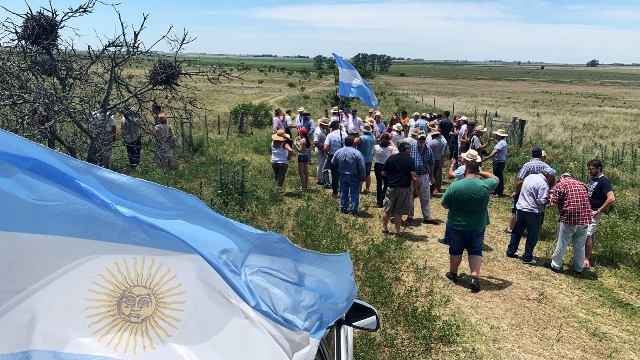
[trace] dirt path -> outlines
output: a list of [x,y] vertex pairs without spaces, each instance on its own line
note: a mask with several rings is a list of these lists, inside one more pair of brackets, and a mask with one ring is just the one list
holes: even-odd
[[[539,266],[524,266],[520,260],[508,258],[504,255],[509,237],[500,231],[506,227],[509,214],[508,199],[496,199],[490,203],[491,223],[486,231],[484,259],[481,274],[482,292],[473,295],[467,287],[468,278],[462,278],[459,285],[453,284],[442,275],[448,270],[448,248],[436,240],[444,235],[444,224],[435,226],[424,224],[404,228],[411,245],[415,250],[411,261],[423,265],[439,276],[439,285],[451,296],[454,308],[470,321],[477,330],[474,346],[487,358],[514,359],[540,359],[559,358],[578,359],[591,358],[640,359],[640,331],[635,324],[638,319],[638,309],[626,311],[607,302],[598,289],[602,282],[614,281],[593,271],[584,278],[573,277],[571,272],[557,274],[542,266],[555,245],[554,241],[539,243],[534,254],[538,258]],[[381,209],[375,208],[375,195],[362,195],[363,206],[379,221],[368,221],[369,226],[375,227],[375,231],[381,231]],[[439,199],[432,199],[431,209],[434,218],[446,220],[446,211],[439,203]],[[460,269],[461,275],[469,272],[465,258]],[[416,220],[422,220],[418,202],[416,198]],[[632,297],[637,305],[638,297]],[[519,252],[523,251],[523,241]]]
[[[296,94],[298,90],[293,89],[289,92],[285,92],[265,97],[256,100],[254,101],[258,103],[263,102],[274,104],[278,101],[288,96]],[[313,92],[319,90],[327,90],[334,86],[334,80],[328,80],[313,87],[306,89],[305,92]]]

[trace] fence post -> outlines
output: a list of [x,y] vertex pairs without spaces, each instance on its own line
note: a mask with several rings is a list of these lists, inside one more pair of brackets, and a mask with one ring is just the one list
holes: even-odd
[[325,108],[324,111],[324,116],[325,118],[329,118],[329,114],[328,109]]
[[221,135],[221,119],[219,113],[217,116],[217,134],[220,135]]
[[188,123],[189,129],[189,135],[188,142],[189,150],[192,151],[193,149],[193,136],[192,132],[193,124],[193,112],[189,111]]
[[484,124],[483,124],[486,128],[487,124],[488,114],[488,110],[485,110],[484,119]]
[[205,149],[208,148],[209,133],[208,122],[207,114],[206,113],[204,118],[205,130]]
[[453,113],[455,117],[455,102],[453,102],[452,109],[452,115]]
[[231,113],[229,116],[227,130],[226,139],[228,140],[230,132],[231,122]]
[[424,103],[424,95],[422,95],[421,98],[421,103]]
[[435,111],[436,105],[436,99],[434,96],[433,101],[433,107]]
[[181,146],[184,152],[185,146],[185,135],[184,126],[184,122],[181,118],[180,120],[180,124],[181,136]]
[[519,128],[518,145],[520,147],[522,147],[524,138],[524,134],[527,120],[525,119],[520,118],[518,121],[519,122],[518,124]]
[[511,137],[512,144],[513,143],[517,143],[516,137],[517,133],[517,121],[518,117],[512,117],[511,123],[509,131],[509,137]]

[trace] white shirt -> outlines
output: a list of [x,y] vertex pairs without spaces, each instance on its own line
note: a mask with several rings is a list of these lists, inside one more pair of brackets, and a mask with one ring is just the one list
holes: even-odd
[[398,143],[405,138],[404,134],[402,132],[400,133],[394,130],[391,135],[391,141],[397,148]]
[[350,117],[347,121],[346,126],[345,126],[348,133],[359,133],[360,131],[361,126],[363,126],[363,120],[360,118],[356,116],[357,117]]
[[375,145],[374,149],[375,157],[375,162],[377,163],[384,164],[389,157],[393,154],[394,147],[390,146],[386,147],[382,147],[379,145]]

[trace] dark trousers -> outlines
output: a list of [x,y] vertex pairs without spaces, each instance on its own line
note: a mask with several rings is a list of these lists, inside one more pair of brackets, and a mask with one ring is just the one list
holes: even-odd
[[431,184],[430,189],[432,193],[436,189],[437,189],[439,193],[441,191],[442,177],[442,160],[434,160],[434,182],[435,183]]
[[503,196],[504,194],[504,173],[506,162],[507,161],[494,161],[493,164],[493,174],[498,178],[499,182],[494,193],[495,194],[499,196]]
[[533,257],[533,252],[538,240],[543,217],[544,213],[536,213],[517,210],[516,217],[516,221],[507,250],[507,255],[512,256],[517,252],[522,234],[523,234],[525,229],[527,230],[527,236],[524,253],[522,257],[522,261],[530,261]]
[[273,168],[276,184],[280,187],[282,187],[284,183],[286,174],[288,168],[288,164],[282,163],[272,163],[272,170]]
[[376,180],[376,191],[377,205],[382,206],[386,193],[388,186],[386,185],[386,181],[382,176],[382,169],[384,165],[376,162],[374,166],[374,172]]
[[457,137],[455,136],[449,138],[448,145],[449,150],[450,158],[457,158],[458,146],[457,141]]
[[136,167],[139,163],[140,159],[141,145],[141,137],[138,137],[137,139],[132,142],[124,144],[126,145],[129,163],[132,167]]
[[339,178],[340,178],[338,170],[338,164],[334,165],[332,164],[332,160],[334,155],[328,154],[327,157],[326,163],[331,171],[331,183],[332,191],[334,195],[338,195],[339,191]]

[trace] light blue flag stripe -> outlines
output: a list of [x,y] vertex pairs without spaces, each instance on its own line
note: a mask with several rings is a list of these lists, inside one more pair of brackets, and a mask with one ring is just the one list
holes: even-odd
[[322,254],[300,248],[279,234],[264,232],[226,218],[213,211],[195,197],[171,188],[120,174],[74,159],[7,132],[0,131],[0,231],[65,236],[199,254],[247,304],[274,322],[291,330],[309,332],[313,338],[321,336],[324,330],[349,309],[355,297],[356,288],[353,276],[353,266],[348,253],[333,255]]
[[367,82],[362,78],[353,65],[346,61],[341,57],[333,53],[333,55],[339,70],[339,76],[338,95],[349,97],[356,97],[372,108],[379,108],[379,103],[373,91]]

